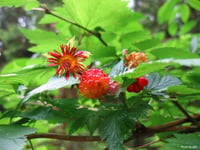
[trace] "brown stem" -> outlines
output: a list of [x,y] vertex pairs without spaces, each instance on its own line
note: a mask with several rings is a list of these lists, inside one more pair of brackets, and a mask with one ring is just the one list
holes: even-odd
[[[139,128],[133,132],[132,136],[128,139],[123,142],[125,143],[133,139],[139,137],[137,136],[142,136],[146,135],[146,136],[150,135],[151,136],[156,133],[162,132],[175,131],[179,131],[182,133],[186,133],[198,131],[200,130],[200,128],[195,126],[177,126],[190,121],[188,118],[183,118],[185,119],[182,119],[174,121],[159,125],[155,126],[148,127],[146,128],[142,127],[141,129]],[[87,136],[72,136],[68,137],[67,135],[51,133],[35,133],[37,134],[33,134],[27,135],[27,139],[45,138],[56,139],[60,140],[77,141],[87,142],[102,141],[100,137],[98,136],[91,136],[93,137]],[[197,114],[193,116],[190,116],[197,121],[199,121],[200,119],[200,114]]]
[[68,136],[63,134],[49,133],[35,133],[37,134],[33,134],[27,135],[27,139],[31,140],[29,139],[43,138],[56,139],[60,140],[75,141],[84,142],[88,142],[101,141],[100,137],[98,136],[73,136],[68,137]]
[[159,139],[155,141],[150,142],[146,144],[133,148],[134,150],[137,149],[144,148],[151,145],[155,143],[158,143],[159,142],[167,139],[173,137],[173,135],[169,135],[169,136]]
[[178,107],[178,108],[188,119],[199,127],[200,127],[197,121],[190,116],[187,112],[178,102],[179,101],[171,101],[175,104],[174,105]]
[[[172,131],[180,131],[182,130],[183,132],[188,131],[194,132],[192,131],[196,130],[194,131],[199,131],[199,127],[189,126],[178,126],[186,122],[190,122],[191,121],[187,118],[183,118],[185,119],[181,119],[173,121],[159,125],[155,126],[151,126],[146,128],[137,128],[139,129],[132,132],[132,136],[130,137],[126,140],[123,142],[125,143],[133,139],[138,137],[139,136],[151,136],[156,133]],[[197,115],[191,116],[194,120],[199,121],[200,121],[200,114],[195,114]]]
[[38,10],[43,11],[47,14],[49,14],[62,20],[78,27],[97,37],[101,42],[104,46],[108,46],[107,44],[102,38],[100,33],[92,31],[93,30],[90,30],[87,28],[77,23],[65,18],[54,13],[45,5],[43,5],[43,8],[45,9],[39,8],[40,9],[35,9],[33,10]]

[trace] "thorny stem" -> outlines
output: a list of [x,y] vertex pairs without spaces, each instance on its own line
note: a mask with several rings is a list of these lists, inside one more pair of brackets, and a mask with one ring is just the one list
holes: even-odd
[[63,17],[58,15],[53,12],[45,5],[43,5],[43,9],[34,9],[37,10],[41,10],[45,12],[47,14],[49,14],[62,20],[78,27],[97,37],[101,42],[104,46],[108,46],[106,42],[102,39],[101,34],[98,32],[97,32],[90,30],[87,28],[77,23]]

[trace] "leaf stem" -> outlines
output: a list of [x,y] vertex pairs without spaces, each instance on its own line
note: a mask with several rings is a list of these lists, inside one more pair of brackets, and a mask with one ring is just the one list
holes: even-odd
[[[98,32],[97,32],[90,30],[87,28],[77,23],[63,17],[58,15],[53,12],[45,5],[43,5],[43,9],[44,7],[43,11],[47,14],[49,14],[62,20],[78,27],[97,37],[101,42],[104,46],[108,46],[106,42],[102,39],[101,34]],[[42,10],[41,8],[40,10]]]
[[28,140],[32,150],[35,150],[32,143],[31,139]]
[[119,98],[127,109],[129,109],[129,107],[126,100],[125,92],[121,92],[123,93],[120,93]]

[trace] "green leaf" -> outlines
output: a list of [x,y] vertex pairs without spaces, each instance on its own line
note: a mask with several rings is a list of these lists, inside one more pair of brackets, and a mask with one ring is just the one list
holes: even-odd
[[36,8],[39,7],[40,3],[36,0],[28,0],[28,1],[25,5],[25,10],[28,11],[32,9],[32,8]]
[[13,84],[11,85],[16,84],[27,84],[26,80],[25,80],[17,74],[3,74],[5,75],[0,75],[0,83],[9,84]]
[[133,44],[141,50],[145,50],[155,47],[160,41],[160,40],[153,38],[154,39],[149,39],[142,41],[140,41],[136,43]]
[[54,77],[50,79],[49,80],[46,84],[44,84],[37,88],[29,92],[25,97],[22,102],[23,103],[27,101],[31,96],[32,98],[32,96],[45,91],[49,90],[53,90],[61,88],[61,87],[73,85],[79,83],[79,81],[73,77],[70,77],[67,81],[65,77],[57,78],[59,77]]
[[178,27],[177,23],[171,23],[168,28],[168,31],[171,36],[175,36],[177,31]]
[[146,77],[148,81],[148,85],[144,88],[151,90],[151,93],[155,94],[158,93],[158,94],[163,91],[168,90],[166,89],[170,86],[180,85],[182,83],[177,77],[169,75],[165,75],[161,78],[159,74],[157,73],[154,73],[150,74],[147,76]]
[[200,84],[200,77],[199,79],[200,73],[200,68],[198,67],[193,69],[192,70],[187,72],[183,75],[182,80],[183,80],[189,84],[190,85],[195,87],[196,88],[200,88],[199,82]]
[[187,1],[191,7],[199,11],[200,11],[200,0],[189,0]]
[[101,139],[104,140],[106,140],[106,143],[109,149],[110,150],[124,150],[123,143],[123,141],[125,137],[128,133],[129,128],[127,128],[126,124],[127,120],[126,116],[123,111],[117,110],[119,111],[113,111],[107,114],[104,119],[100,124],[99,130]]
[[117,57],[116,56],[116,51],[115,47],[112,47],[108,46],[106,47],[102,47],[95,49],[91,50],[92,54],[92,57],[95,59],[104,58],[102,59],[107,59],[108,57],[113,58]]
[[198,94],[199,93],[200,95],[200,91],[199,90],[190,88],[184,85],[178,85],[180,86],[175,86],[169,87],[167,91],[182,95],[193,94]]
[[98,112],[94,111],[95,112],[91,112],[88,116],[87,126],[89,131],[90,131],[90,135],[92,136],[94,132],[99,126],[101,119],[100,114],[99,116]]
[[[136,96],[134,97],[135,96],[131,97],[126,101],[130,104],[129,110],[130,108],[130,114],[129,114],[133,121],[134,120],[138,120],[138,119],[146,117],[146,115],[149,113],[146,113],[150,110],[154,110],[153,109],[147,102],[142,100],[143,99],[139,99],[141,98]],[[139,108],[141,109],[138,109]]]
[[124,61],[122,60],[120,61],[115,65],[114,66],[111,70],[109,76],[110,77],[114,77],[118,75],[123,73],[125,70]]
[[32,128],[22,126],[14,125],[0,125],[0,149],[3,150],[19,150],[23,149],[24,145],[25,145],[27,140],[25,136],[26,135],[34,133],[36,131]]
[[36,65],[44,64],[46,60],[47,59],[41,58],[20,58],[16,59],[6,64],[1,71],[2,74],[6,74],[15,72],[15,73],[29,67]]
[[188,134],[175,134],[175,138],[171,138],[166,140],[168,142],[170,142],[166,144],[167,148],[167,149],[174,150],[184,150],[188,149],[186,150],[194,149],[198,150],[200,149],[200,145],[199,140],[200,142],[200,137],[199,133],[192,133]]
[[83,109],[79,109],[76,111],[74,116],[76,117],[76,120],[74,121],[73,122],[68,133],[68,136],[70,136],[76,131],[80,128],[81,128],[86,125],[87,125],[89,115],[93,112],[92,111],[85,108],[81,108]]
[[149,52],[155,56],[160,59],[167,58],[183,58],[181,59],[186,58],[198,58],[199,56],[184,49],[172,47],[163,47],[159,48],[151,49]]
[[176,6],[172,9],[174,10],[171,10],[169,19],[167,20],[168,22],[168,24],[174,23],[176,20],[177,13],[179,13],[178,10],[179,12],[178,8],[180,7]]
[[[131,12],[127,6],[126,8],[127,2],[123,2],[118,0],[107,1],[97,0],[86,0],[82,1],[78,0],[63,0],[64,4],[63,7],[55,9],[55,13],[75,22],[91,30],[98,26],[103,28],[110,29],[114,26],[116,26],[125,18],[129,17],[130,14],[131,16]],[[111,17],[111,14],[115,14],[116,17]]]
[[23,5],[28,1],[26,0],[16,0],[18,1],[14,0],[8,0],[10,1],[6,0],[1,0],[0,2],[0,6],[4,6],[13,7],[11,6],[19,7]]
[[167,22],[170,17],[171,13],[175,6],[180,0],[169,0],[166,2],[159,8],[158,13],[157,15],[159,24],[163,24],[166,20]]
[[191,21],[190,21],[186,23],[181,27],[180,31],[180,35],[182,35],[188,32],[197,25],[197,21],[193,20]]
[[20,30],[30,41],[30,43],[35,44],[37,45],[30,48],[29,49],[30,51],[35,52],[42,53],[46,53],[50,51],[53,51],[53,49],[58,49],[56,50],[61,51],[61,49],[59,48],[61,44],[66,44],[67,42],[66,37],[64,35],[60,34],[57,35],[56,33],[44,31],[39,29],[32,30],[28,30],[24,29],[21,28]]
[[183,4],[179,6],[180,13],[181,17],[180,15],[182,21],[185,23],[188,21],[190,14],[190,10],[188,6],[189,5]]
[[10,1],[5,0],[1,0],[0,3],[1,8],[3,6],[11,7],[15,6],[16,7],[20,7],[25,5],[25,10],[29,10],[35,7],[38,7],[39,6],[39,2],[36,0],[8,0]]
[[132,44],[138,43],[145,40],[150,39],[151,39],[150,32],[148,31],[135,31],[137,32],[132,32],[124,34],[122,34],[120,40],[121,38],[122,47],[127,48],[131,47],[132,46],[134,45]]
[[57,111],[50,107],[38,107],[38,108],[27,111],[17,114],[17,116],[18,116],[31,119],[32,120],[47,120],[49,121],[58,123],[59,122],[63,122],[69,119],[69,115],[64,113],[65,112],[59,111]]
[[67,99],[56,99],[56,102],[55,99],[45,99],[47,98],[43,99],[49,104],[51,104],[57,108],[68,114],[71,114],[68,116],[72,116],[74,112],[78,106],[77,107],[78,103],[77,105],[77,100],[69,98]]

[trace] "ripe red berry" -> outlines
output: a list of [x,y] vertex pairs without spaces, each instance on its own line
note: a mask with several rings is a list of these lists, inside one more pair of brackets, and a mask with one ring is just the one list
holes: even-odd
[[96,69],[89,69],[86,73],[85,71],[81,77],[81,80],[79,84],[80,92],[87,98],[95,99],[96,98],[101,99],[103,95],[107,93],[109,89],[110,78],[106,75],[108,74],[104,74],[102,70]]
[[144,86],[147,86],[148,82],[148,81],[143,75],[142,77],[136,78],[136,81],[132,83],[132,84],[127,87],[127,91],[129,92],[133,92],[138,93],[142,90],[143,90]]
[[139,85],[143,87],[148,85],[148,80],[143,76],[138,78],[137,77],[137,81]]
[[131,85],[128,86],[127,89],[128,92],[133,92],[134,91],[134,87],[132,83]]
[[127,91],[129,92],[133,92],[138,93],[143,89],[143,87],[139,85],[137,81],[134,82],[130,85],[127,87]]

